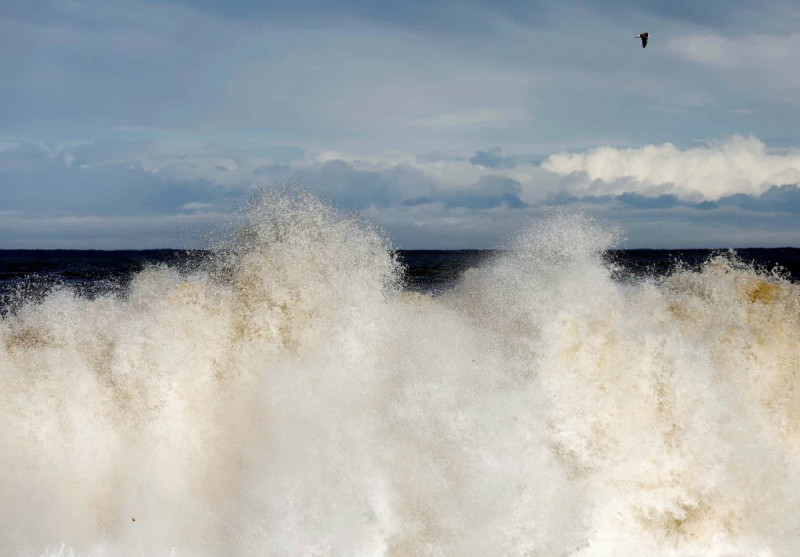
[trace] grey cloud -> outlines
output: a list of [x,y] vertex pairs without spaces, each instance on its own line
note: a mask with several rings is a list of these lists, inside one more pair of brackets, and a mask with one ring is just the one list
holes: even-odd
[[497,207],[504,204],[512,208],[520,208],[526,205],[521,200],[521,184],[517,181],[501,175],[487,175],[480,178],[476,183],[457,188],[447,188],[421,171],[406,165],[398,165],[384,170],[360,170],[341,160],[312,165],[293,174],[293,179],[305,186],[348,208],[363,209],[374,205],[380,207],[403,206],[409,207],[429,203],[438,203],[451,208],[486,209]]
[[747,210],[768,213],[789,213],[800,217],[800,188],[796,185],[783,185],[781,186],[773,186],[758,196],[750,196],[742,194],[738,194],[724,197],[714,202],[704,202],[696,205],[699,209],[711,210],[723,207],[736,207]]
[[417,155],[415,158],[416,162],[424,164],[427,163],[461,161],[466,160],[466,158],[462,156],[437,152],[428,152]]
[[49,159],[49,153],[41,143],[23,142],[9,149],[0,152],[0,160],[7,161],[29,161],[33,160],[38,161]]
[[785,185],[781,186],[773,186],[761,194],[752,195],[736,194],[723,197],[715,201],[692,202],[683,200],[674,195],[645,196],[634,192],[628,192],[616,195],[588,196],[576,196],[563,192],[549,196],[544,204],[551,205],[580,204],[606,205],[645,211],[659,209],[684,208],[708,212],[728,208],[734,208],[752,212],[775,214],[785,213],[800,216],[800,188],[796,185]]
[[79,165],[134,160],[139,157],[155,156],[157,152],[153,142],[146,140],[125,141],[119,140],[108,140],[106,141],[97,141],[90,144],[79,145],[69,150],[69,154],[73,157],[73,164]]
[[[639,209],[623,205],[612,199],[604,202],[595,199],[593,203],[575,202],[576,207],[581,211],[598,219],[605,228],[622,230],[624,240],[616,247],[633,248],[727,248],[793,246],[800,245],[800,219],[793,215],[745,211],[736,207],[723,207],[711,210],[682,206],[652,209]],[[520,209],[503,207],[487,210],[449,209],[436,203],[411,207],[369,211],[367,216],[389,231],[394,243],[404,249],[456,249],[505,247],[516,232],[529,226],[531,222],[548,214],[550,207],[546,205],[530,206]]]
[[[580,7],[541,1],[528,6],[511,2],[427,3],[387,2],[306,3],[240,1],[227,3],[125,2],[110,10],[99,0],[76,2],[44,2],[36,12],[10,9],[0,23],[0,50],[17,53],[0,61],[5,87],[0,88],[0,117],[4,131],[72,139],[78,128],[85,137],[122,137],[120,130],[138,127],[155,139],[162,133],[257,134],[277,143],[299,143],[319,149],[356,150],[461,148],[470,150],[491,143],[516,144],[550,141],[573,145],[606,136],[613,128],[616,142],[684,138],[712,135],[731,123],[714,118],[709,106],[721,96],[702,70],[670,57],[657,47],[642,55],[635,47],[627,18],[609,19],[599,2]],[[303,154],[277,153],[269,156],[274,164],[287,164]],[[786,118],[754,119],[756,133]],[[678,115],[654,109],[654,105],[687,109]],[[397,21],[407,21],[424,32],[412,35]],[[448,27],[448,34],[428,33],[427,25]],[[663,36],[677,36],[678,23],[668,24]],[[471,25],[465,18],[486,31],[479,42]],[[327,22],[325,26],[311,25],[317,16]],[[297,15],[282,21],[283,11]],[[751,105],[738,98],[736,108]],[[698,122],[710,123],[698,130]]]
[[674,208],[643,210],[618,208],[603,209],[603,217],[617,224],[625,230],[627,237],[626,247],[675,248],[726,248],[795,246],[800,245],[800,221],[796,216],[783,213],[767,213],[748,211],[731,206],[705,210],[694,207],[679,206]]
[[0,151],[0,172],[27,171],[31,171],[39,168],[42,164],[51,159],[53,155],[40,144],[32,143],[21,143],[13,147],[4,151]]
[[406,165],[400,165],[382,170],[360,170],[341,160],[322,162],[297,171],[293,177],[297,182],[348,208],[361,209],[374,205],[387,206],[401,203],[416,192],[427,191],[437,188],[435,182],[418,170]]
[[666,194],[655,197],[649,197],[634,193],[623,193],[615,198],[622,204],[629,207],[639,209],[665,209],[677,206],[681,203],[677,197],[678,196]]
[[280,164],[286,164],[295,161],[302,161],[306,157],[306,153],[305,149],[299,148],[294,146],[282,145],[269,145],[271,146],[260,147],[252,151],[269,158],[275,163]]
[[483,151],[479,150],[469,159],[472,164],[482,166],[488,168],[502,169],[505,168],[513,168],[517,162],[514,158],[503,156],[499,150]]
[[149,172],[126,163],[117,163],[85,168],[68,164],[60,160],[37,161],[37,167],[0,171],[0,194],[5,208],[24,212],[29,215],[56,214],[61,215],[125,215],[168,214],[191,202],[209,203],[221,209],[244,194],[244,188],[224,188],[207,180],[177,180],[157,172]]
[[521,186],[519,182],[504,176],[488,175],[481,178],[475,185],[466,189],[443,193],[441,199],[447,207],[462,207],[470,209],[489,209],[505,204],[512,208],[521,208],[526,205],[520,200]]
[[146,249],[207,247],[207,237],[215,231],[223,228],[230,218],[226,215],[212,212],[195,212],[190,214],[146,216],[65,217],[49,216],[4,216],[0,221],[0,249]]
[[485,2],[481,0],[430,2],[415,1],[403,2],[383,0],[347,0],[332,2],[321,0],[296,0],[292,2],[263,2],[255,0],[243,0],[222,3],[211,0],[181,0],[187,5],[198,7],[211,13],[248,20],[275,21],[293,24],[323,21],[359,19],[408,31],[429,32],[454,31],[476,33],[486,32],[492,25],[488,15],[504,17],[522,18],[531,23],[542,24],[552,7],[547,2],[537,2],[530,6],[512,2]]
[[622,206],[640,210],[667,209],[681,207],[705,211],[711,211],[727,208],[735,208],[747,211],[772,214],[787,213],[800,217],[800,188],[796,185],[785,185],[781,186],[773,186],[761,194],[748,195],[744,194],[735,194],[723,197],[715,201],[692,202],[681,200],[676,196],[668,194],[651,197],[631,192],[615,195],[560,198],[562,203],[605,203],[614,202]]
[[[336,18],[358,18],[424,32],[439,32],[444,29],[477,32],[487,28],[491,19],[503,18],[531,25],[542,26],[550,22],[554,14],[574,6],[550,2],[539,1],[523,3],[512,0],[481,0],[425,2],[402,2],[386,0],[346,0],[333,3],[322,0],[299,0],[292,2],[262,2],[255,0],[240,0],[222,3],[211,0],[182,0],[188,5],[229,17],[290,22],[324,20],[329,21]],[[735,0],[731,2],[710,2],[699,4],[690,0],[678,0],[667,3],[657,0],[646,0],[633,5],[623,0],[592,1],[579,5],[586,11],[598,12],[620,19],[633,19],[649,21],[660,18],[668,20],[721,27],[740,25],[766,9],[791,5],[783,2],[767,1],[759,5],[761,9],[754,15],[753,3],[747,0]]]
[[257,176],[272,179],[282,179],[290,173],[290,167],[287,165],[263,165],[254,169],[253,174]]

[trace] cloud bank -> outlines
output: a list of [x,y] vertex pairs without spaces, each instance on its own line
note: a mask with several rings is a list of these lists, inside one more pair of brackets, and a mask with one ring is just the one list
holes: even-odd
[[502,246],[504,239],[554,206],[574,205],[628,231],[628,247],[706,247],[800,245],[800,155],[796,150],[773,150],[754,137],[736,137],[684,150],[668,143],[631,149],[603,147],[579,153],[557,152],[538,164],[536,155],[490,147],[469,152],[366,156],[307,151],[293,146],[263,145],[160,144],[156,142],[99,142],[77,145],[43,145],[23,142],[0,152],[0,196],[5,202],[0,231],[0,247],[79,247],[112,248],[201,246],[204,237],[227,222],[232,211],[258,190],[293,183],[304,187],[344,209],[358,211],[387,230],[396,245],[405,248],[480,248]]
[[[715,200],[727,195],[736,194],[758,195],[777,184],[792,184],[800,182],[800,149],[771,153],[763,143],[754,137],[734,136],[724,141],[686,149],[681,149],[672,144],[650,145],[634,149],[622,149],[607,147],[595,148],[583,153],[561,153],[552,155],[542,164],[543,168],[560,175],[583,173],[591,180],[601,180],[603,184],[596,187],[606,193],[620,193],[631,191],[646,194],[671,193],[683,199],[700,200],[704,199]],[[578,188],[592,189],[592,184],[584,182]]]

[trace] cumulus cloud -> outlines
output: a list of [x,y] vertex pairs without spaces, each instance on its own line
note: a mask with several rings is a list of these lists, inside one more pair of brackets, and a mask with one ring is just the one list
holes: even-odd
[[[760,194],[773,185],[800,183],[800,150],[794,149],[783,152],[772,152],[760,141],[754,137],[735,136],[723,141],[686,149],[681,149],[672,144],[650,145],[633,149],[621,149],[609,147],[595,148],[583,153],[560,153],[552,155],[543,162],[542,167],[559,175],[581,174],[588,178],[581,186],[586,192],[619,193],[630,191],[654,195],[669,193],[685,199],[715,199],[735,193]],[[601,185],[592,182],[602,180]]]

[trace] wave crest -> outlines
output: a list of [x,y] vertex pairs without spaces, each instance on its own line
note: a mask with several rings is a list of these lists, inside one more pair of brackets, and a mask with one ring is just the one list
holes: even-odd
[[63,289],[0,319],[0,411],[4,417],[0,445],[0,513],[2,553],[20,555],[574,555],[793,555],[800,530],[800,401],[797,396],[800,326],[797,285],[723,257],[710,260],[700,271],[679,270],[667,279],[617,282],[602,257],[615,236],[580,214],[558,213],[521,234],[510,250],[468,272],[453,290],[437,298],[400,292],[402,271],[385,237],[373,228],[304,193],[290,192],[255,199],[233,245],[220,250],[207,268],[184,271],[162,266],[140,272],[122,295],[87,299]]

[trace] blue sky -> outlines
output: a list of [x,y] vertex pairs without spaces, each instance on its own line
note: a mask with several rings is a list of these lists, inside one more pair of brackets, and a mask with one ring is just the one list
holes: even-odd
[[[471,0],[456,2],[189,0],[46,0],[0,5],[0,238],[0,248],[134,248],[196,246],[254,191],[293,181],[384,227],[396,245],[406,248],[490,247],[555,206],[572,204],[625,231],[629,247],[800,246],[800,65],[800,8],[789,2],[525,2]],[[653,35],[645,51],[633,36],[643,30]]]

